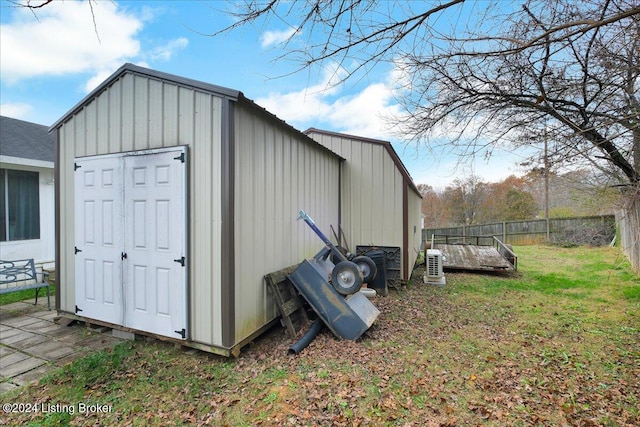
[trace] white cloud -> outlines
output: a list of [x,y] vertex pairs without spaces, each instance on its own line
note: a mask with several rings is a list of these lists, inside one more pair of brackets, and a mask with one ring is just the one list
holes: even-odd
[[110,76],[115,70],[103,70],[98,72],[86,82],[84,89],[86,93],[90,92],[98,86]]
[[264,48],[284,42],[296,33],[296,30],[292,28],[293,29],[278,31],[267,31],[261,35],[260,40],[261,38],[261,46]]
[[34,77],[56,75],[64,75],[70,73],[97,73],[106,70],[114,71],[118,66],[137,55],[140,50],[140,43],[135,37],[142,27],[142,23],[139,19],[120,10],[114,2],[103,1],[91,3],[93,10],[86,1],[51,2],[47,7],[37,10],[37,20],[30,11],[16,8],[11,22],[0,26],[0,45],[2,52],[2,79],[8,82],[13,82]]
[[168,42],[164,45],[155,47],[149,55],[150,59],[155,60],[161,60],[166,61],[170,60],[173,55],[178,51],[187,47],[189,42],[187,38],[182,37],[175,39]]
[[2,103],[0,106],[0,115],[14,118],[21,119],[28,117],[29,113],[33,111],[33,106],[29,104],[25,103]]
[[301,129],[313,126],[329,130],[374,138],[391,139],[391,132],[388,128],[384,117],[401,114],[399,107],[393,100],[393,87],[384,83],[374,83],[366,87],[359,92],[336,98],[341,89],[340,85],[331,84],[343,77],[344,71],[339,68],[326,69],[323,80],[317,84],[301,90],[283,93],[271,93],[266,97],[256,99],[256,102],[282,119]]
[[384,83],[373,83],[355,95],[347,98],[341,98],[332,104],[329,120],[345,133],[376,138],[390,139],[390,133],[386,119],[392,115],[400,115],[400,106],[395,104],[393,98],[393,90]]

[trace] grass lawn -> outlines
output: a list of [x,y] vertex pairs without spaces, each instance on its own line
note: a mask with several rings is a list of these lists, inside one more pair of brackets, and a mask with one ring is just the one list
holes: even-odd
[[[26,290],[18,291],[0,295],[0,305],[5,305],[17,302],[35,298],[36,290],[32,289]],[[46,302],[47,295],[45,289],[39,289],[38,300],[42,299]],[[50,285],[49,291],[51,296],[55,295],[55,287]],[[53,309],[53,302],[52,307]]]
[[[511,275],[448,273],[446,287],[421,285],[422,270],[418,269],[413,281],[401,290],[373,301],[382,313],[372,328],[358,342],[338,341],[326,328],[298,357],[286,354],[290,342],[279,328],[244,349],[239,359],[227,359],[159,342],[125,342],[113,349],[78,360],[33,385],[1,396],[0,401],[45,404],[44,408],[68,408],[57,412],[0,415],[0,424],[27,425],[183,425],[280,426],[284,425],[495,426],[640,426],[640,278],[634,275],[624,257],[616,248],[567,248],[532,246],[515,248],[519,256],[519,274]],[[107,413],[78,413],[78,403],[106,405]]]

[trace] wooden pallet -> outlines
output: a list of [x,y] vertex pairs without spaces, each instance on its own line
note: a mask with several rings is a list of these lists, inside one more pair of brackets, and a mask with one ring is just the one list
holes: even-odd
[[279,312],[281,316],[281,323],[286,330],[290,338],[294,339],[298,333],[306,324],[309,320],[307,314],[304,300],[299,294],[291,282],[287,277],[298,267],[295,265],[266,275],[264,278],[269,290],[273,296]]

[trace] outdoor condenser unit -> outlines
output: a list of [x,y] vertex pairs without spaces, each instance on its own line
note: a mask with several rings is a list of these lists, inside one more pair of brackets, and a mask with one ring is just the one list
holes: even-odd
[[445,285],[446,281],[443,270],[443,255],[441,251],[436,249],[428,249],[426,252],[426,269],[424,279],[424,283],[428,284],[437,285]]

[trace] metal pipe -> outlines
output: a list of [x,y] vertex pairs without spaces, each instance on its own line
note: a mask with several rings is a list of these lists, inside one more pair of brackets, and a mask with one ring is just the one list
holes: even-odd
[[309,345],[311,341],[315,338],[322,328],[323,322],[321,318],[317,318],[312,324],[304,335],[296,342],[289,347],[288,354],[298,354],[305,348]]
[[304,220],[309,226],[318,236],[325,244],[331,251],[332,253],[342,261],[346,261],[348,260],[330,241],[315,224],[311,217],[308,216],[304,210],[300,210],[298,218]]

